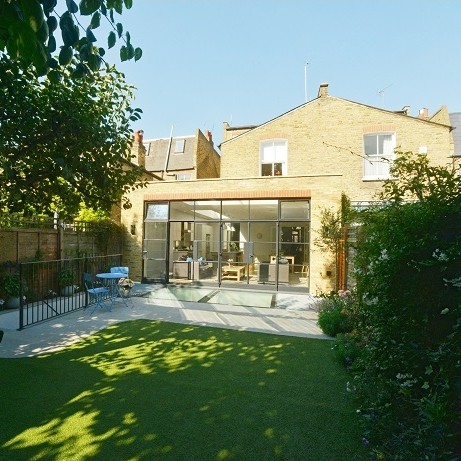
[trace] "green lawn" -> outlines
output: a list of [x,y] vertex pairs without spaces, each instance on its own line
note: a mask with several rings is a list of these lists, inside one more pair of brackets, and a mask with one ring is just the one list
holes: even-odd
[[240,461],[279,460],[306,461],[367,460],[351,397],[346,391],[347,374],[334,359],[330,341],[281,336],[143,320],[114,325],[62,351],[39,357],[15,359],[0,359],[1,416],[0,433],[0,460],[57,460],[62,461],[99,460]]

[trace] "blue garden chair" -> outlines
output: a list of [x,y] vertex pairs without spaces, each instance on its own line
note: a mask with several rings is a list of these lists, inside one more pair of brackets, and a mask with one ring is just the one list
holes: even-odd
[[120,273],[124,274],[124,277],[128,278],[129,272],[129,268],[125,266],[115,266],[110,268],[110,272],[113,273]]
[[[101,286],[96,286],[92,276],[88,273],[83,273],[83,278],[84,282],[85,290],[88,295],[89,300],[89,304],[95,304],[91,313],[93,313],[98,306],[100,308],[107,307],[110,312],[111,310],[111,305],[113,302],[108,288]],[[111,304],[107,306],[104,306],[103,303],[110,300]]]

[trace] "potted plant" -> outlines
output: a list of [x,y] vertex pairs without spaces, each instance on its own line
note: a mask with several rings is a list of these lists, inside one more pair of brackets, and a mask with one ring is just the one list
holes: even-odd
[[123,278],[119,279],[118,284],[119,289],[119,293],[122,297],[126,297],[129,296],[130,291],[133,287],[134,285],[134,281],[128,278]]
[[229,242],[229,250],[232,251],[239,251],[239,246],[237,242]]
[[58,274],[58,282],[61,289],[60,291],[62,296],[72,296],[75,290],[74,281],[74,272],[70,268],[66,268],[61,270]]
[[5,293],[8,297],[6,303],[6,308],[19,308],[20,304],[20,280],[18,274],[5,274],[3,277],[3,288]]

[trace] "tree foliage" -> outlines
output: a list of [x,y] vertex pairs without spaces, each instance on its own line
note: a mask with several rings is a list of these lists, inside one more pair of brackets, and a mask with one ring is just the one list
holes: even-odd
[[461,195],[461,182],[455,165],[431,165],[428,156],[424,155],[416,155],[411,152],[397,152],[397,156],[390,168],[390,174],[391,178],[384,181],[383,188],[379,196],[380,200],[398,203],[402,203],[409,200],[428,201],[441,201],[445,203],[458,199]]
[[326,208],[321,210],[321,219],[318,237],[315,240],[315,244],[321,249],[336,255],[339,247],[340,241],[344,236],[344,226],[351,221],[353,212],[350,205],[350,200],[347,195],[343,192],[341,196],[341,203],[340,208],[336,211]]
[[[100,68],[105,51],[104,47],[95,47],[97,39],[94,31],[100,27],[102,19],[107,21],[111,28],[107,40],[107,48],[112,48],[120,38],[123,42],[120,51],[121,61],[141,59],[142,49],[133,47],[129,32],[125,32],[122,24],[116,20],[115,14],[122,14],[123,8],[131,9],[133,0],[81,0],[78,5],[74,0],[67,0],[58,6],[65,9],[61,15],[56,12],[58,0],[0,0],[0,51],[5,52],[13,59],[20,58],[26,66],[33,65],[40,76],[49,73],[52,78],[58,78],[59,73],[54,70],[60,65],[69,65],[75,57],[78,63],[73,70],[74,76],[79,77],[91,70],[95,71]],[[62,43],[57,58],[52,56],[57,50],[56,36],[60,33]],[[83,18],[87,18],[87,25],[82,25]]]
[[[68,78],[68,71],[63,71],[64,78],[56,83],[46,79],[37,79],[32,69],[22,69],[18,63],[3,56],[0,60],[0,211],[21,212],[26,214],[57,211],[64,215],[73,216],[78,212],[81,202],[95,209],[108,210],[115,203],[120,203],[123,193],[143,185],[138,182],[140,170],[129,163],[127,152],[132,139],[131,122],[139,120],[141,110],[129,107],[133,98],[132,87],[125,82],[122,74],[107,65],[102,69],[79,79]],[[125,198],[124,206],[130,206]]]
[[359,213],[361,222],[354,261],[358,304],[353,311],[355,330],[345,338],[362,350],[353,367],[353,388],[357,390],[361,401],[360,413],[365,423],[365,438],[374,454],[373,459],[392,460],[426,459],[431,461],[460,459],[461,455],[461,262],[461,198],[458,174],[452,167],[431,167],[427,158],[407,153],[400,155],[392,169],[394,179],[386,182],[381,197],[389,201]]

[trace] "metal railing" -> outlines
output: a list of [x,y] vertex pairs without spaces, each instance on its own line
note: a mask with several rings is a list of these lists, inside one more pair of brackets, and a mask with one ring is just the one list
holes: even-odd
[[20,263],[18,273],[20,281],[19,312],[19,329],[72,312],[87,306],[88,299],[83,282],[83,273],[87,272],[94,276],[98,273],[105,272],[110,272],[110,267],[121,265],[122,254],[97,256],[49,261]]

